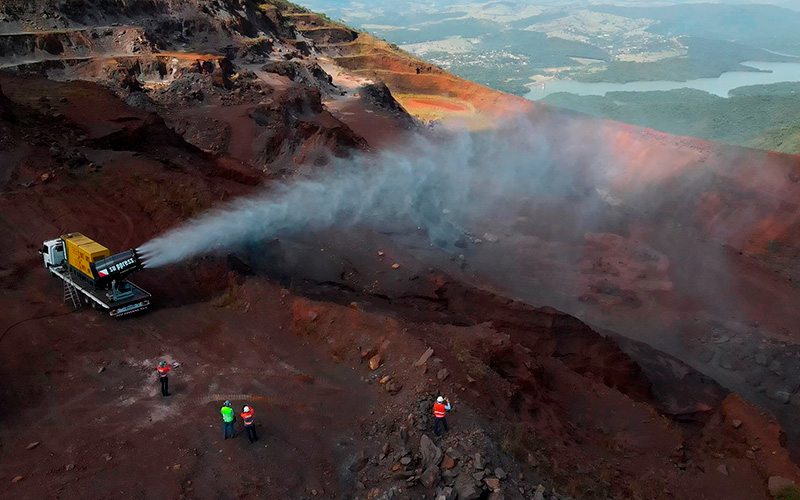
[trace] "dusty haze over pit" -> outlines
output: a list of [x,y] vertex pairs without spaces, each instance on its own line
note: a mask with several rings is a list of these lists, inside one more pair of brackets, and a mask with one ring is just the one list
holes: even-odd
[[[556,149],[537,124],[521,117],[488,132],[474,133],[459,128],[428,134],[418,133],[400,147],[374,154],[357,154],[350,159],[338,160],[315,176],[279,185],[258,197],[238,200],[195,219],[141,246],[139,250],[148,267],[159,267],[197,255],[235,249],[250,242],[333,227],[364,225],[380,229],[382,223],[406,222],[425,229],[432,244],[448,248],[488,212],[511,200],[535,199],[543,193],[573,196],[592,187],[604,191],[602,175],[612,164],[610,153],[600,141],[585,141],[591,130],[575,128],[572,146],[558,145]],[[583,198],[581,207],[586,231],[591,228],[593,216],[603,210],[600,197]],[[576,174],[573,168],[564,169],[564,157],[582,161]]]

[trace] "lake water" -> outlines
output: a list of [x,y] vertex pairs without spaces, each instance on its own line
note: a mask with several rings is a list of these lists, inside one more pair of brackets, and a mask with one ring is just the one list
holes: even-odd
[[751,67],[772,72],[726,72],[716,78],[702,78],[683,82],[667,81],[640,81],[625,83],[587,83],[570,80],[558,80],[534,86],[525,97],[532,100],[540,100],[550,94],[560,92],[568,92],[580,95],[604,95],[608,92],[619,91],[662,91],[685,88],[690,88],[705,91],[723,97],[727,97],[728,91],[735,88],[747,85],[765,84],[794,81],[800,81],[800,62],[759,62],[749,61],[741,64]]

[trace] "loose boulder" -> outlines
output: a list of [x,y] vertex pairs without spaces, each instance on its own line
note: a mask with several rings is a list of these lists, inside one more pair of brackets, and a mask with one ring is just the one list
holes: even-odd
[[429,489],[433,489],[436,485],[439,479],[439,474],[440,472],[438,466],[433,465],[426,468],[426,469],[420,477],[420,482],[425,488]]
[[433,442],[428,436],[423,434],[420,441],[420,451],[422,455],[424,465],[427,467],[434,466],[438,466],[443,457],[443,453]]
[[482,491],[475,486],[473,478],[468,474],[462,472],[456,479],[454,487],[457,493],[457,498],[460,500],[475,500],[479,498]]

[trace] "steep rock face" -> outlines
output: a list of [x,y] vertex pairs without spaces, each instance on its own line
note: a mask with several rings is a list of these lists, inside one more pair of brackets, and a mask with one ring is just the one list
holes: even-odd
[[261,70],[270,73],[274,73],[286,77],[293,82],[298,83],[324,91],[329,92],[333,89],[331,76],[322,69],[317,62],[306,60],[280,60],[276,61],[271,61],[262,66]]
[[15,116],[13,110],[13,104],[11,100],[4,94],[0,86],[0,119],[7,121],[15,121]]
[[258,126],[263,128],[256,140],[255,150],[259,164],[266,165],[278,164],[280,169],[291,168],[287,160],[292,159],[293,164],[312,163],[322,162],[330,153],[337,157],[347,156],[355,149],[366,149],[367,145],[365,141],[327,111],[322,105],[320,92],[316,89],[291,87],[285,91],[276,93],[267,103],[257,105],[249,114]]
[[498,331],[509,334],[519,343],[539,355],[556,357],[573,370],[582,374],[593,374],[600,377],[605,383],[636,399],[644,399],[650,397],[650,384],[643,375],[640,367],[621,351],[614,340],[603,337],[575,318],[550,308],[537,308],[475,289],[466,288],[456,283],[447,283],[436,292],[448,312],[469,317],[478,322],[490,321]]
[[382,82],[372,84],[367,84],[359,89],[358,94],[361,100],[368,109],[389,115],[401,122],[405,128],[411,129],[415,124],[413,117],[400,105],[394,97],[386,84]]

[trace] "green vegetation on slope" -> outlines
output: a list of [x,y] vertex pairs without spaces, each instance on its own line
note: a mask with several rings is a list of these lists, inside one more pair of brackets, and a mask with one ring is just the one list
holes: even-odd
[[781,83],[751,85],[734,88],[728,92],[728,96],[761,95],[800,95],[800,82],[779,82]]
[[770,129],[756,135],[745,143],[746,146],[762,149],[772,150],[795,154],[800,153],[800,124],[799,126],[776,128],[778,129]]
[[[610,92],[603,96],[582,96],[566,93],[548,95],[543,101],[553,105],[601,117],[652,128],[674,134],[685,135],[788,153],[800,153],[800,99],[796,96],[800,89],[800,83],[782,83],[738,89],[736,94],[726,99],[699,90],[683,89],[661,92]],[[757,90],[764,94],[751,94]]]

